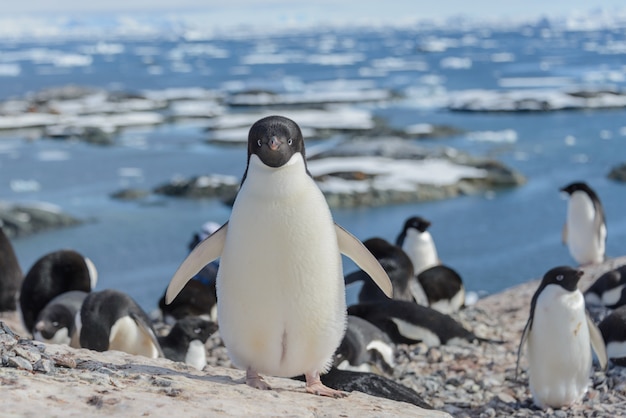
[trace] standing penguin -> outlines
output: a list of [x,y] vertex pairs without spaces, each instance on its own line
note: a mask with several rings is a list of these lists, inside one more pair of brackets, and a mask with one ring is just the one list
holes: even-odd
[[413,263],[414,273],[416,275],[429,268],[440,264],[437,250],[430,232],[426,229],[432,224],[427,220],[419,216],[413,216],[406,220],[402,230],[396,240],[396,245],[403,249],[407,254]]
[[17,296],[23,280],[23,274],[12,245],[1,226],[3,221],[0,221],[0,312],[11,311],[15,311],[17,307]]
[[605,258],[605,250],[607,231],[604,211],[596,192],[584,182],[574,182],[559,190],[569,195],[566,221],[562,233],[562,242],[567,245],[572,257],[581,265],[601,263]]
[[569,267],[556,267],[547,272],[531,301],[530,315],[523,332],[518,351],[517,370],[523,345],[527,340],[529,367],[529,385],[535,403],[542,408],[550,407],[558,408],[570,405],[583,397],[589,385],[592,362],[591,347],[595,351],[602,369],[607,367],[607,357],[606,348],[600,331],[587,314],[583,295],[577,286],[583,272]]
[[234,364],[246,371],[246,384],[259,389],[271,389],[258,373],[287,377],[305,374],[307,392],[325,396],[340,397],[345,393],[326,387],[320,380],[320,374],[328,370],[334,353],[341,341],[346,327],[345,291],[340,252],[353,259],[359,267],[368,272],[388,296],[393,292],[388,276],[377,261],[359,240],[334,223],[324,196],[307,170],[304,142],[300,128],[294,121],[280,116],[270,116],[257,121],[249,130],[247,167],[229,221],[195,248],[175,273],[166,292],[166,302],[171,302],[188,280],[209,262],[221,256],[217,280],[218,313],[220,334]]

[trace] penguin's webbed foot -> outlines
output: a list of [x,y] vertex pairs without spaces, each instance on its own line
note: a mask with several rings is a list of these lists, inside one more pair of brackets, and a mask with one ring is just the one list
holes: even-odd
[[246,384],[251,387],[262,390],[271,390],[271,386],[263,380],[263,378],[253,369],[249,367],[246,372]]
[[305,373],[306,383],[306,391],[309,393],[320,396],[324,396],[336,398],[342,398],[348,396],[348,393],[337,390],[331,388],[326,386],[321,382],[319,372],[312,373]]

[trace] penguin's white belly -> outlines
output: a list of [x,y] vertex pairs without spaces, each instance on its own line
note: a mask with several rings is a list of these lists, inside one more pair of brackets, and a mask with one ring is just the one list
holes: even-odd
[[[568,248],[573,258],[580,264],[599,263],[603,261],[605,250],[605,243],[604,239],[598,239],[598,232],[594,223],[595,211],[593,204],[586,196],[572,196],[568,209],[567,225],[568,239]],[[606,227],[602,224],[603,231],[599,233],[606,236]]]
[[[258,195],[242,188],[233,209],[217,278],[218,310],[220,333],[234,364],[241,368],[253,367],[257,372],[279,376],[293,376],[307,372],[324,371],[344,334],[346,317],[345,294],[340,256],[334,225],[329,210],[319,189],[312,189],[290,201],[278,197],[274,198]],[[255,173],[255,178],[262,177]]]
[[549,285],[543,291],[537,301],[532,328],[528,338],[529,374],[530,389],[534,400],[539,406],[560,407],[569,405],[581,399],[588,387],[592,360],[589,334],[584,307],[584,300],[580,292],[570,293],[555,285]]
[[430,234],[427,231],[418,235],[418,234],[413,231],[408,231],[403,248],[403,249],[409,256],[413,264],[414,270],[414,274],[416,275],[429,268],[439,264],[439,260],[435,245]]
[[152,358],[157,358],[159,354],[150,337],[145,332],[141,331],[136,322],[130,316],[124,316],[116,321],[111,328],[109,340],[109,350],[116,350],[136,355],[140,355]]

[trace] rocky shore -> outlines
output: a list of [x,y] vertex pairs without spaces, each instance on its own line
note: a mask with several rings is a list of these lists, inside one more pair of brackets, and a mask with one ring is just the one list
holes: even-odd
[[[408,404],[354,393],[344,400],[325,399],[305,394],[301,382],[270,377],[269,382],[277,389],[270,392],[257,391],[242,384],[243,372],[232,368],[217,333],[207,341],[208,364],[201,373],[183,364],[163,359],[152,360],[116,352],[99,353],[19,340],[12,333],[23,333],[16,314],[5,314],[0,319],[11,328],[0,328],[0,379],[4,392],[3,408],[16,416],[34,416],[45,410],[48,416],[125,415],[163,416],[170,414],[193,416],[346,416],[416,416],[433,417],[450,415],[456,417],[541,417],[556,416],[613,417],[626,415],[626,369],[614,365],[605,373],[597,371],[592,375],[593,382],[582,403],[565,410],[538,410],[532,404],[525,370],[515,380],[515,365],[520,336],[528,316],[530,300],[538,285],[537,279],[480,300],[457,314],[457,319],[479,336],[505,342],[501,344],[483,343],[427,347],[423,344],[398,346],[395,366],[392,378],[413,389],[437,410],[423,410]],[[626,263],[626,257],[621,257],[587,268],[579,286],[584,289],[605,271]],[[527,366],[524,356],[521,361],[522,371]]]
[[56,206],[51,204],[42,202],[38,203],[18,204],[0,201],[0,223],[6,235],[10,238],[20,237],[44,231],[50,229],[77,225],[83,222],[83,221],[64,212]]

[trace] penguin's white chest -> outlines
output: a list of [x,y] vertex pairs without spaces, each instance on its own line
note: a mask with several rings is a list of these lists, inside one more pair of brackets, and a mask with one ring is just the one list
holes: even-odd
[[591,199],[584,192],[576,192],[569,198],[567,217],[568,247],[571,254],[574,259],[581,264],[596,263],[602,262],[604,258],[605,248],[606,226],[598,224],[595,219],[598,215]]
[[590,340],[584,305],[584,299],[580,291],[569,292],[557,285],[547,285],[537,300],[532,327],[528,339],[529,377],[530,389],[534,400],[539,406],[560,407],[569,405],[581,399],[588,387],[592,360]]
[[408,229],[402,248],[409,256],[413,264],[414,270],[414,274],[417,275],[421,272],[440,263],[435,245],[431,235],[428,231],[420,232],[413,229]]
[[217,279],[218,309],[220,333],[234,364],[242,368],[251,367],[262,373],[280,376],[290,376],[326,368],[345,331],[345,294],[340,256],[333,220],[323,195],[309,176],[305,174],[303,162],[300,155],[295,154],[296,161],[278,169],[271,169],[262,165],[255,156],[251,157],[247,177],[233,207]]

